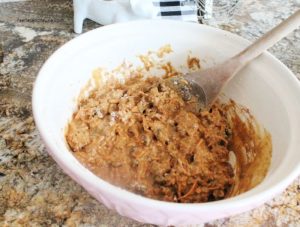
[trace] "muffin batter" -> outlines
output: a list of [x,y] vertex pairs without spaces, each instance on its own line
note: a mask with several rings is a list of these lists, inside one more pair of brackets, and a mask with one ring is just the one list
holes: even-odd
[[196,114],[190,111],[195,103],[185,103],[182,98],[165,84],[163,79],[153,77],[145,80],[140,77],[128,79],[125,84],[116,83],[93,91],[87,99],[81,101],[79,108],[69,126],[66,138],[76,157],[91,170],[102,178],[112,183],[142,195],[161,200],[180,202],[204,202],[222,199],[228,194],[234,183],[234,175],[232,167],[228,162],[229,156],[229,150],[228,146],[231,138],[231,128],[227,121],[224,104],[217,103],[209,110]]
[[[237,105],[232,101],[226,103],[218,101],[213,104],[210,109],[196,113],[197,104],[191,100],[187,102],[183,101],[182,97],[168,86],[166,78],[180,75],[169,62],[164,64],[152,61],[154,52],[140,58],[145,67],[129,71],[125,63],[105,76],[100,69],[98,77],[94,77],[95,88],[89,91],[87,96],[80,99],[77,110],[74,114],[66,130],[66,139],[73,153],[80,162],[101,178],[113,184],[138,194],[155,199],[167,201],[190,203],[213,201],[223,199],[246,191],[260,183],[266,174],[270,163],[272,145],[270,136],[266,131],[261,129],[248,110]],[[144,77],[145,73],[150,72],[153,66],[157,66],[165,72],[163,78],[153,77]],[[195,69],[199,68],[199,59],[188,57],[187,66]],[[117,74],[122,75],[123,81],[112,79]],[[161,53],[169,53],[172,49],[163,47]],[[90,82],[86,88],[92,87]]]

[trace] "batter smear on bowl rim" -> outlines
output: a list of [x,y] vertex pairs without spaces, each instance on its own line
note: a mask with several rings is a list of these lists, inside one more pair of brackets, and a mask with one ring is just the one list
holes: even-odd
[[[239,194],[252,188],[262,181],[266,174],[270,163],[272,146],[270,134],[257,123],[247,108],[242,107],[231,100],[225,102],[218,99],[207,111],[195,112],[196,104],[193,100],[187,102],[178,94],[167,85],[164,79],[181,74],[168,62],[155,62],[155,57],[159,59],[163,58],[165,54],[171,52],[170,46],[166,46],[155,52],[150,52],[144,56],[139,56],[145,67],[135,68],[124,64],[113,71],[97,70],[94,75],[94,86],[88,85],[89,89],[88,95],[80,98],[77,109],[67,127],[66,134],[66,140],[75,157],[85,166],[101,178],[115,185],[144,196],[159,200],[186,203],[206,202],[219,200]],[[200,67],[198,59],[189,57],[187,61],[187,67],[191,69]],[[151,76],[151,70],[155,66],[164,71],[164,77]],[[114,78],[114,74],[124,74],[123,80]]]

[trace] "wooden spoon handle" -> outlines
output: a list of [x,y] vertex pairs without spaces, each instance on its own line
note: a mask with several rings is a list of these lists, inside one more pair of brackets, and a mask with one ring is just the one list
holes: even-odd
[[273,45],[281,39],[286,36],[294,30],[300,26],[300,10],[298,10],[288,18],[261,37],[247,48],[234,57],[237,60],[243,65],[247,64],[250,61],[258,56],[264,51]]

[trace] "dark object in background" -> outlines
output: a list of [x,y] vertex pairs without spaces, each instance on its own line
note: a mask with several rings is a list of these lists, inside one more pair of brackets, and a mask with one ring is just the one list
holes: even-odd
[[183,21],[198,22],[198,18],[197,11],[198,11],[196,0],[153,0],[153,4],[158,10],[157,18],[168,19],[181,20]]

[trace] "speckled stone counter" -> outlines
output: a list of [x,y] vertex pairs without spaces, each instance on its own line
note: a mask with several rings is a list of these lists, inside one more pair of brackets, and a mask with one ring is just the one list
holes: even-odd
[[[84,190],[61,171],[46,151],[33,122],[31,106],[31,93],[33,83],[38,71],[46,59],[60,46],[77,35],[73,33],[72,26],[73,20],[72,1],[62,0],[9,0],[0,0],[0,226],[150,226],[133,221],[107,209],[95,200]],[[214,25],[242,36],[250,40],[254,40],[300,7],[300,0],[242,0],[233,15],[226,23],[213,23]],[[251,211],[205,224],[205,226],[300,226],[300,178],[298,178],[280,195],[267,203]],[[299,29],[269,50],[293,71],[298,78],[300,78],[300,32]],[[86,21],[84,25],[84,32],[100,26],[90,21]]]

